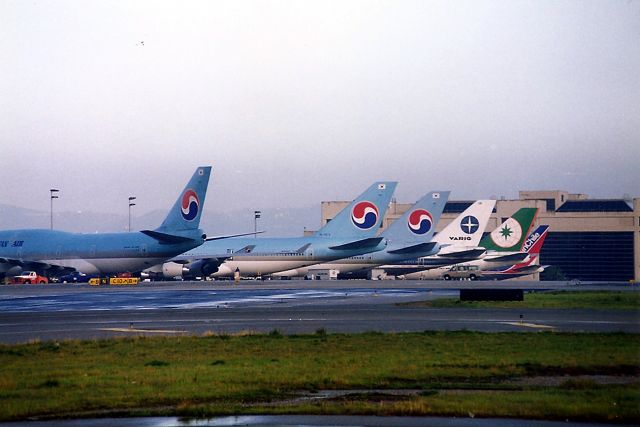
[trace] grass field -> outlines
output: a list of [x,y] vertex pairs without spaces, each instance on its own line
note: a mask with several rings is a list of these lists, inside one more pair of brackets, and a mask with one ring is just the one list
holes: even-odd
[[[28,417],[65,417],[119,415],[181,415],[208,416],[228,414],[341,414],[490,416],[559,419],[640,422],[640,335],[628,334],[511,333],[437,332],[398,334],[369,333],[352,335],[327,334],[322,330],[313,335],[284,336],[275,331],[268,335],[136,338],[95,341],[73,341],[0,346],[0,420],[24,419]],[[325,390],[347,390],[335,398],[313,399],[314,393]],[[399,396],[391,394],[391,390],[412,390]]]
[[438,308],[539,308],[562,309],[582,308],[595,309],[640,310],[640,292],[636,291],[564,291],[542,292],[525,292],[524,301],[461,301],[457,298],[444,298],[428,301],[404,303],[398,305],[431,307]]

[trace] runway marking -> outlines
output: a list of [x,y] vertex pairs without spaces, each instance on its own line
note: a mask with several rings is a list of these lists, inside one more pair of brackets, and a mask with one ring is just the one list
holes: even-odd
[[555,327],[553,326],[537,324],[532,323],[516,322],[499,322],[501,323],[509,325],[527,327],[541,329],[555,329]]
[[98,328],[97,330],[103,331],[118,332],[131,332],[154,333],[164,333],[169,334],[173,333],[177,334],[182,333],[187,333],[183,330],[159,330],[145,329],[123,328]]

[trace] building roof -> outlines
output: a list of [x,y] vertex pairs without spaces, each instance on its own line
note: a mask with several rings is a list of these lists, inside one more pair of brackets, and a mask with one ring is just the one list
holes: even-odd
[[[474,203],[476,201],[448,201],[444,208],[443,213],[453,213],[457,214],[461,213]],[[492,212],[496,214],[496,209],[495,205]]]
[[588,200],[568,200],[557,209],[556,212],[633,212],[633,208],[629,206],[625,200],[617,199],[619,200],[605,199],[590,199]]

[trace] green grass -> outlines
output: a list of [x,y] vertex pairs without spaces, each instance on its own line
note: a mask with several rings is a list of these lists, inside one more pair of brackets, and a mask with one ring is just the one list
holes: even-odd
[[427,301],[399,304],[409,306],[419,306],[439,308],[533,308],[566,309],[578,308],[593,309],[640,310],[640,292],[632,291],[560,291],[544,292],[539,291],[525,293],[523,301],[461,301],[457,298],[444,298]]
[[[314,335],[288,336],[279,334],[235,336],[129,338],[99,341],[72,341],[0,346],[0,420],[23,419],[34,416],[77,416],[107,410],[110,415],[208,415],[250,413],[342,413],[420,415],[454,415],[472,412],[482,416],[523,416],[536,418],[609,420],[612,413],[619,420],[640,421],[639,385],[603,386],[585,381],[570,382],[560,387],[528,387],[499,382],[507,378],[546,375],[599,374],[637,376],[640,372],[640,334],[607,334],[431,332],[400,334],[367,333],[354,335],[330,334],[323,331]],[[328,389],[409,389],[427,390],[423,395],[398,399],[352,398],[310,403],[266,403],[290,398],[301,392]],[[610,402],[616,402],[616,411],[611,412]]]

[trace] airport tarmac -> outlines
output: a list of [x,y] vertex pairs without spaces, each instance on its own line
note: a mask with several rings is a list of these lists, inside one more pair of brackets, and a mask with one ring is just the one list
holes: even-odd
[[[244,282],[238,286],[230,282],[176,282],[147,284],[129,287],[74,285],[32,285],[0,287],[0,342],[13,343],[38,340],[87,339],[145,335],[199,335],[208,333],[229,334],[245,331],[268,332],[277,329],[283,333],[312,333],[320,329],[346,333],[371,331],[396,332],[434,330],[471,330],[487,332],[510,331],[569,331],[606,332],[619,331],[640,333],[640,311],[574,309],[568,310],[534,309],[442,309],[408,306],[399,303],[457,296],[459,287],[469,283],[389,281],[303,282],[295,281],[271,282]],[[600,284],[596,286],[577,286],[564,283],[549,283],[547,289],[638,289],[627,284]],[[499,282],[505,286],[522,286],[522,282]],[[541,282],[531,282],[540,290]]]

